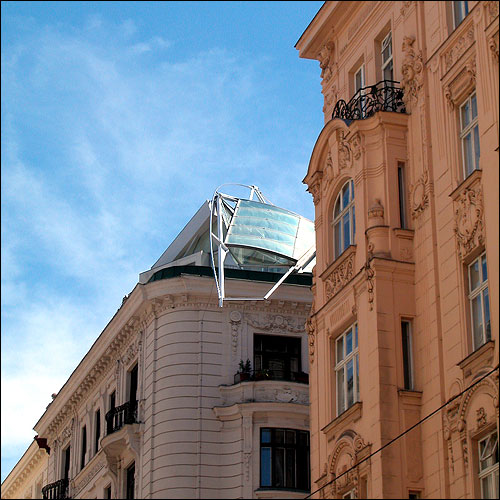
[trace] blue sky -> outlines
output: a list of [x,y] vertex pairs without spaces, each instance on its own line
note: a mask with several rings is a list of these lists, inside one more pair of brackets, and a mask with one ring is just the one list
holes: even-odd
[[224,181],[257,185],[271,202],[313,219],[313,200],[302,183],[315,141],[323,126],[319,62],[300,59],[294,45],[324,2],[5,2],[1,3],[1,276],[2,282],[1,421],[2,482],[32,441],[36,421],[119,307],[123,297],[135,287],[139,273],[150,268],[199,207]]

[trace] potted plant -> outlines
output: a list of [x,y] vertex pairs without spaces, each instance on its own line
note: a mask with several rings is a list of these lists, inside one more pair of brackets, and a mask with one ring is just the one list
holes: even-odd
[[249,359],[247,359],[245,363],[242,359],[241,359],[239,363],[239,369],[238,371],[235,375],[235,383],[238,383],[250,379],[251,371],[251,363]]

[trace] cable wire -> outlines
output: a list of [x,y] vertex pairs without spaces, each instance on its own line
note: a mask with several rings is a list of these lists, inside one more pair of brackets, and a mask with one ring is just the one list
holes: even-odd
[[364,462],[406,434],[432,416],[473,387],[497,370],[498,370],[500,365],[498,365],[458,394],[449,399],[448,401],[432,412],[415,424],[399,435],[392,439],[384,445],[338,476],[334,478],[322,486],[305,497],[306,499],[325,488],[327,486],[341,478],[341,477],[357,467]]

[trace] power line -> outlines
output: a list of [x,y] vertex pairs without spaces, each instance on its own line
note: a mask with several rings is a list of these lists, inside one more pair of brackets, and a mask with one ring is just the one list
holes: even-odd
[[344,472],[316,490],[312,492],[304,498],[310,498],[314,494],[323,489],[327,486],[341,478],[341,477],[357,467],[364,462],[406,434],[429,418],[442,409],[454,400],[456,399],[490,375],[495,371],[498,370],[500,365],[498,365],[489,372],[484,375],[475,382],[461,392],[451,398],[445,403],[415,424],[399,435],[394,438],[378,449]]

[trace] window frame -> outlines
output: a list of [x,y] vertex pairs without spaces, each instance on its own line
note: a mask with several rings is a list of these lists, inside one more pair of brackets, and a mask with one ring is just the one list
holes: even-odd
[[[460,131],[459,135],[461,147],[462,159],[462,170],[463,178],[465,179],[471,175],[476,170],[480,170],[480,142],[478,121],[477,100],[477,94],[474,90],[463,101],[459,108],[459,123]],[[465,144],[466,140],[470,135],[471,153],[471,159],[473,166],[467,165],[467,158]],[[464,126],[463,119],[463,109],[469,104],[470,114],[470,122]],[[475,98],[476,113],[475,117],[472,117],[472,99]],[[477,146],[479,151],[477,156],[476,152],[475,135],[477,132]]]
[[[467,267],[468,297],[470,312],[470,323],[472,343],[472,351],[474,352],[491,339],[491,313],[489,305],[489,288],[486,253],[484,250],[479,256],[472,260],[472,261]],[[473,302],[478,296],[481,296],[481,322],[482,328],[481,337],[481,341],[477,346],[476,343],[475,320]],[[478,267],[479,285],[472,289],[471,269],[477,261],[478,263]],[[488,323],[490,324],[489,335],[486,320],[486,299],[487,301],[487,308],[489,320]],[[483,257],[486,270],[486,278],[484,278],[483,261]]]
[[[494,453],[495,447],[497,456],[498,458],[498,433],[496,429],[477,441],[477,471],[480,488],[481,498],[498,498],[498,491],[499,489],[498,482],[494,479],[498,479],[499,464],[498,459],[494,464],[487,467],[483,470],[481,470],[481,464],[482,460],[485,460]],[[494,442],[493,452],[489,455],[485,457],[481,451],[481,444],[486,441],[487,443],[496,434],[496,438]],[[483,485],[483,479],[487,479],[492,478],[489,482],[490,486],[496,487],[496,492],[491,492],[494,496],[486,497],[484,496]],[[495,471],[497,477],[495,478]]]
[[[360,400],[359,393],[359,344],[358,323],[354,322],[335,339],[334,344],[334,367],[336,395],[336,416],[339,416],[350,408]],[[349,405],[347,384],[348,364],[353,359],[352,367],[353,365],[353,400]],[[345,352],[347,344],[346,340],[349,333],[352,333],[351,338],[351,343],[352,347],[349,353]],[[342,338],[342,359],[338,361],[339,343]],[[339,374],[342,370],[343,375],[342,382],[342,392],[339,388]],[[343,404],[341,408],[340,401],[342,396]]]
[[[355,237],[355,202],[354,183],[352,178],[343,183],[336,197],[333,205],[332,216],[333,242],[333,254],[334,260],[338,259],[347,249],[349,246],[354,245]],[[345,246],[345,234],[343,222],[343,219],[346,214],[349,214],[348,220],[349,222],[349,244]],[[345,186],[348,186],[349,198],[346,206],[344,206],[344,197],[343,195]],[[339,247],[337,250],[336,238],[339,233]],[[338,202],[340,209],[338,215],[335,214]]]
[[[467,0],[460,0],[458,1],[452,1],[452,10],[453,28],[455,29],[462,23],[469,13],[469,8]],[[457,6],[461,10],[457,12]],[[460,17],[460,18],[457,23],[457,17]],[[458,16],[457,15],[458,12]]]
[[[310,472],[310,435],[309,430],[277,427],[261,427],[259,433],[259,441],[260,445],[259,452],[259,487],[263,489],[309,491],[311,483]],[[282,480],[283,486],[275,486],[275,481],[276,473],[274,459],[275,452],[272,450],[284,448],[283,476]],[[295,449],[294,468],[294,484],[297,486],[291,486],[286,484],[286,460],[287,455],[286,450]],[[263,449],[270,449],[270,457],[269,459],[270,469],[269,473],[271,485],[263,484],[263,473],[264,469],[263,462]],[[298,473],[305,469],[307,475],[306,480],[306,489],[298,488],[299,483],[300,485]],[[295,432],[294,443],[285,443],[287,432]],[[307,436],[306,441],[306,445],[299,444],[299,433],[303,433]],[[307,467],[299,467],[299,463],[298,457],[305,457],[306,461]],[[270,431],[270,440],[264,443],[263,437],[264,431]],[[276,438],[277,431],[283,431],[283,442],[280,443]]]
[[[382,80],[387,80],[394,81],[394,64],[393,59],[392,36],[392,32],[390,29],[387,35],[383,39],[380,46],[381,68],[381,72]],[[388,47],[390,47],[390,56],[384,63],[384,50]],[[386,78],[384,73],[386,68],[391,65],[390,69],[391,73],[391,79]],[[386,42],[390,37],[388,45]]]

